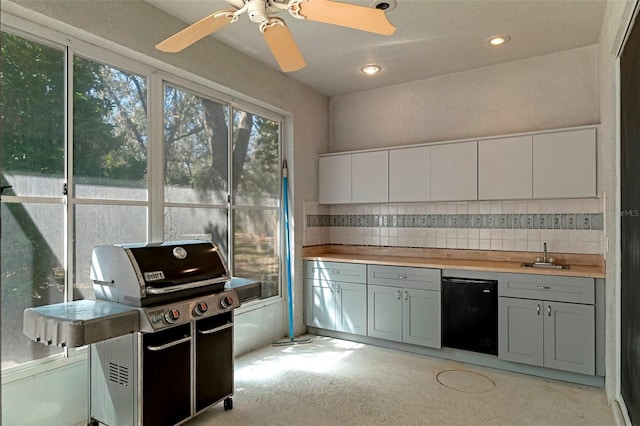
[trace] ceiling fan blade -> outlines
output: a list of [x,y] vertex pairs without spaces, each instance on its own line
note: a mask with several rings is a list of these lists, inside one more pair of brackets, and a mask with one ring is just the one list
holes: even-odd
[[173,53],[178,52],[207,36],[229,24],[233,17],[234,10],[223,10],[214,13],[189,26],[183,30],[166,39],[155,46],[160,51]]
[[298,70],[304,67],[306,63],[290,31],[282,19],[278,18],[271,18],[268,22],[262,25],[260,29],[264,38],[283,72],[289,72]]
[[299,3],[299,14],[310,20],[347,27],[384,35],[390,35],[394,33],[396,29],[388,20],[383,10],[362,6],[325,0],[306,0]]

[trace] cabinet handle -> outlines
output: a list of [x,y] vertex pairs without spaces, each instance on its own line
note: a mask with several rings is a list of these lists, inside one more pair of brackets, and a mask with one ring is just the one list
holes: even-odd
[[405,301],[408,300],[408,292],[406,291],[404,291],[404,299]]
[[546,286],[538,285],[537,288],[540,289],[548,289],[552,288],[550,286]]
[[337,284],[336,287],[336,292],[339,293],[340,293],[341,289],[339,284]]
[[548,305],[548,310],[547,308],[548,314],[548,316],[551,317],[551,307],[552,306]]
[[399,290],[397,290],[397,300],[401,300],[401,291]]
[[538,304],[537,307],[537,315],[540,315],[540,304]]
[[408,277],[404,275],[398,275],[397,278],[400,279],[407,279]]
[[332,270],[332,273],[336,274],[340,274],[340,270]]

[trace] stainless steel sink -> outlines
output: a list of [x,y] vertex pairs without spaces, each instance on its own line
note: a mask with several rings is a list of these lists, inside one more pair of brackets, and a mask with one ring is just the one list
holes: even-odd
[[522,263],[522,267],[542,268],[551,269],[570,269],[569,265],[562,265],[554,263],[546,262],[534,262],[530,263]]

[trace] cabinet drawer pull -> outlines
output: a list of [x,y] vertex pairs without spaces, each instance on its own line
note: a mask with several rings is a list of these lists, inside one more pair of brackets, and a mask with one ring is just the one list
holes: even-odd
[[547,308],[548,312],[548,316],[551,317],[551,307],[552,306],[548,305],[548,310]]
[[332,273],[336,274],[340,274],[340,270],[332,270]]
[[546,286],[538,285],[537,288],[540,289],[548,289],[552,288],[550,286]]
[[189,341],[192,339],[190,335],[175,341],[171,342],[158,346],[147,346],[147,350],[155,352],[164,350],[178,345]]
[[409,278],[405,275],[398,275],[397,278],[400,279],[406,279]]
[[540,315],[540,304],[538,304],[537,307],[537,315]]
[[408,300],[408,292],[406,291],[404,291],[404,299],[405,301]]
[[399,290],[397,290],[397,300],[401,300],[401,291]]

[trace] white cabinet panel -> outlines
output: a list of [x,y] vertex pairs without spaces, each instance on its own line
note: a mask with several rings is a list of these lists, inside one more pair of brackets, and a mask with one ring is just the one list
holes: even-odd
[[351,174],[352,169],[351,162],[351,154],[340,155],[323,157],[319,157],[319,177],[318,200],[319,204],[328,204],[351,203]]
[[533,198],[569,198],[596,197],[596,129],[591,129],[544,134],[533,136]]
[[531,199],[533,190],[533,169],[532,136],[516,137],[478,141],[478,198],[482,200]]
[[388,202],[388,151],[375,151],[376,152],[353,153],[351,161],[352,172],[351,179],[351,202],[356,203]]
[[430,200],[430,147],[416,147],[418,148],[396,149],[389,151],[389,202],[421,202]]
[[477,141],[431,146],[431,201],[477,200]]

